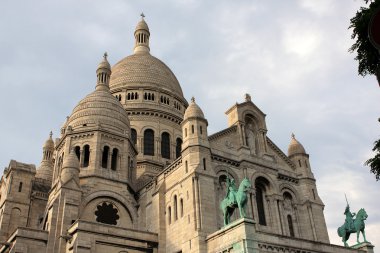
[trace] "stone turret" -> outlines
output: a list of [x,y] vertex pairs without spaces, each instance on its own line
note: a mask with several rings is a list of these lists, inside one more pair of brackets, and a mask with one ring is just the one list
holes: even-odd
[[43,147],[43,157],[40,165],[38,169],[37,168],[36,178],[40,178],[45,180],[51,184],[53,175],[53,163],[54,143],[52,137],[52,132],[50,132],[50,135],[48,139],[45,143]]
[[296,139],[294,134],[292,134],[290,143],[288,149],[288,157],[292,160],[296,167],[298,172],[304,177],[308,177],[314,179],[314,176],[310,168],[309,156],[306,152],[302,144]]
[[205,118],[203,112],[199,106],[195,102],[194,96],[190,104],[186,110],[184,115],[184,119],[181,125],[182,125],[183,138],[182,151],[189,147],[194,146],[201,146],[209,148],[208,134],[207,131],[208,122]]

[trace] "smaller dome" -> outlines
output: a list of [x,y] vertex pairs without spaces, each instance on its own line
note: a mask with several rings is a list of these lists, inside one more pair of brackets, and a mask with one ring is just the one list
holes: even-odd
[[64,184],[70,180],[72,179],[77,180],[79,180],[79,171],[80,173],[79,165],[80,167],[79,161],[73,149],[67,156],[65,156],[62,167],[60,178],[62,183]]
[[292,134],[292,136],[288,149],[288,156],[290,156],[298,154],[306,154],[306,152],[304,148],[300,142],[296,139],[294,134]]
[[200,107],[195,103],[195,101],[194,97],[192,97],[191,102],[187,108],[184,115],[184,119],[191,118],[200,118],[205,119],[204,114]]
[[54,149],[54,142],[52,138],[52,132],[50,132],[50,135],[48,141],[47,139],[43,147],[45,149],[50,149],[48,150]]
[[99,70],[100,69],[104,69],[111,70],[111,67],[107,59],[108,54],[107,53],[106,51],[103,56],[103,59],[99,64],[97,69]]
[[76,155],[75,154],[74,150],[71,150],[71,151],[68,156],[66,156],[63,162],[62,168],[75,168],[79,169],[79,161]]
[[149,32],[149,28],[147,24],[143,18],[138,23],[136,26],[135,31],[135,32],[139,30],[145,30]]

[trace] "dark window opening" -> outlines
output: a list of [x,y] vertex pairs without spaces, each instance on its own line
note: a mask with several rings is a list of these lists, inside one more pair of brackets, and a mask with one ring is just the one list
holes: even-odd
[[19,184],[18,192],[21,192],[22,190],[23,184],[21,181]]
[[108,159],[109,153],[109,148],[108,146],[104,146],[102,156],[102,168],[107,168]]
[[79,161],[80,159],[80,148],[81,147],[77,146],[75,148],[75,153],[78,159]]
[[287,217],[289,229],[289,232],[291,237],[295,237],[293,225],[292,219],[291,215],[288,215]]
[[206,169],[206,160],[207,159],[203,158],[203,167],[205,171]]
[[188,170],[188,163],[189,162],[185,161],[185,171],[187,174]]
[[163,132],[161,136],[161,154],[163,158],[170,159],[170,136],[167,132]]
[[181,157],[181,154],[182,140],[179,138],[177,138],[176,141],[176,157],[177,159],[180,155]]
[[194,125],[191,126],[192,130],[192,134],[194,134]]
[[202,126],[200,126],[200,132],[201,136],[203,131],[202,130]]
[[184,209],[183,200],[181,197],[180,202],[180,214],[182,218],[184,214]]
[[111,203],[103,202],[102,204],[97,206],[97,210],[95,212],[96,217],[96,221],[102,223],[113,225],[117,225],[117,221],[119,218],[118,211]]
[[171,208],[169,205],[168,210],[168,223],[171,224]]
[[146,129],[144,133],[144,155],[149,155],[153,156],[154,154],[154,131],[150,129]]
[[174,195],[174,220],[177,220],[178,219],[178,215],[177,202],[177,197],[178,196]]
[[87,167],[89,166],[90,154],[90,149],[89,145],[85,145],[84,148],[84,152],[83,167]]
[[303,166],[301,164],[301,160],[298,160],[299,166],[299,167]]
[[117,166],[118,150],[119,149],[114,148],[112,152],[111,163],[111,168],[112,170],[116,170]]
[[137,131],[136,130],[132,128],[131,131],[131,139],[133,144],[136,145],[137,143]]
[[256,187],[256,200],[258,212],[259,222],[260,225],[265,225],[266,227],[266,220],[265,215],[264,204],[263,191],[261,187],[257,186]]

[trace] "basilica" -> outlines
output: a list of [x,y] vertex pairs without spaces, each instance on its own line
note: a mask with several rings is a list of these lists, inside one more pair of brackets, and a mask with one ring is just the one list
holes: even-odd
[[[143,17],[138,23],[134,32],[135,47],[132,54],[122,59],[111,67],[106,53],[96,69],[96,80],[93,91],[78,102],[62,125],[59,136],[49,136],[42,147],[42,160],[39,166],[11,160],[0,180],[0,252],[25,253],[66,253],[205,252],[257,252],[344,253],[373,252],[369,245],[354,249],[330,244],[324,214],[324,204],[319,196],[308,153],[293,134],[286,154],[267,136],[266,115],[254,103],[248,94],[242,94],[242,100],[226,109],[226,127],[213,134],[208,133],[208,121],[196,99],[186,100],[179,82],[173,72],[150,52],[150,30]],[[228,182],[235,182],[237,189],[244,180],[250,182],[243,218],[236,209],[226,225],[220,205],[228,194]]]

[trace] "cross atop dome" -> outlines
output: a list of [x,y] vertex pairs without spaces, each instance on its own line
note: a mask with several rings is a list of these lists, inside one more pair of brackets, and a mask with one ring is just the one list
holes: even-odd
[[106,61],[108,56],[107,52],[106,51],[103,56]]
[[135,29],[134,35],[135,39],[135,44],[134,53],[149,53],[150,50],[149,45],[150,32],[147,24],[144,19],[145,16],[144,13],[140,13],[141,19],[138,23]]

